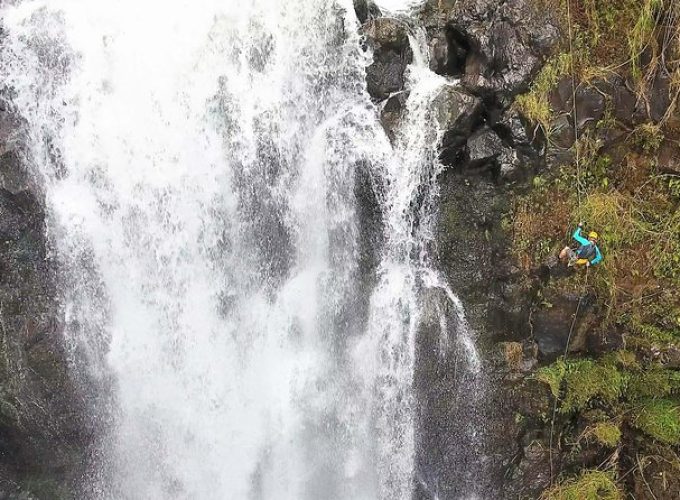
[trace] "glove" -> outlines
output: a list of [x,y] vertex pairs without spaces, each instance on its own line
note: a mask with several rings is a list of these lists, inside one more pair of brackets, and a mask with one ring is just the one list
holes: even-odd
[[584,224],[583,222],[579,222],[578,225],[579,228],[583,228]]

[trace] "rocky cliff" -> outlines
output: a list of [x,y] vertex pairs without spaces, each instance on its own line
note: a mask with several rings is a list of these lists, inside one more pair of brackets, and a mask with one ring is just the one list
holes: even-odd
[[[368,89],[380,110],[385,129],[390,135],[400,119],[409,90],[403,78],[412,57],[407,37],[421,26],[425,29],[431,69],[455,82],[433,101],[443,136],[439,157],[448,167],[439,178],[438,263],[464,301],[470,321],[484,342],[488,389],[484,414],[472,416],[484,425],[485,445],[479,467],[488,469],[490,478],[477,478],[488,498],[676,498],[680,493],[679,475],[680,411],[677,398],[679,389],[680,297],[677,291],[680,256],[679,170],[680,12],[674,3],[653,1],[600,2],[547,0],[434,0],[425,3],[414,20],[385,17],[369,2],[354,2],[375,62],[367,68]],[[423,335],[417,379],[422,408],[418,465],[419,498],[455,498],[457,479],[455,449],[460,443],[452,426],[467,395],[455,391],[455,366],[432,359],[435,351]],[[580,220],[600,233],[605,262],[587,271],[574,272],[555,258]]]
[[[680,493],[680,294],[680,110],[680,7],[667,0],[429,0],[411,20],[383,16],[372,2],[357,0],[354,4],[373,63],[367,69],[367,86],[390,137],[402,116],[409,91],[405,74],[415,55],[409,39],[418,25],[424,28],[431,70],[458,83],[445,89],[432,102],[442,136],[440,159],[447,167],[439,179],[437,262],[463,299],[471,325],[480,335],[486,357],[486,405],[475,417],[483,426],[484,445],[473,453],[489,476],[477,478],[487,498],[677,498]],[[0,451],[0,498],[70,498],[85,469],[94,426],[85,411],[85,381],[75,378],[77,353],[65,350],[54,267],[45,231],[46,211],[39,183],[26,174],[22,125],[4,100],[0,100]],[[456,425],[465,396],[451,362],[432,356],[434,340],[425,333],[420,340],[416,380],[421,412],[418,419],[417,498],[456,498],[460,437]],[[579,219],[600,233],[605,261],[593,269],[575,273],[554,260]],[[370,201],[361,211],[368,226],[381,225],[368,188],[360,182],[357,196]]]
[[0,498],[44,499],[71,498],[78,479],[84,473],[87,444],[91,440],[92,424],[85,416],[81,382],[75,379],[68,360],[75,358],[65,350],[55,283],[56,275],[47,240],[45,206],[38,183],[25,170],[27,159],[23,142],[24,133],[21,122],[2,98],[0,104]]

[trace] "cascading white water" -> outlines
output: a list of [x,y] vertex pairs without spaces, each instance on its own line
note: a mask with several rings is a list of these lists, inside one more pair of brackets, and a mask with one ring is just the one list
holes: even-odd
[[[421,288],[444,283],[431,268],[425,248],[432,232],[431,205],[413,208],[420,189],[434,197],[437,137],[426,108],[441,82],[420,65],[413,68],[408,113],[393,152],[365,92],[364,71],[369,55],[361,52],[351,1],[301,0],[102,1],[82,0],[28,0],[2,9],[5,34],[0,62],[2,84],[26,123],[28,159],[44,188],[49,214],[48,227],[61,279],[67,342],[87,360],[88,376],[104,381],[111,375],[112,418],[98,453],[100,457],[84,491],[93,498],[410,499],[415,448],[412,385]],[[367,163],[378,187],[386,238],[367,319],[360,317],[359,233],[354,190],[356,166]]]

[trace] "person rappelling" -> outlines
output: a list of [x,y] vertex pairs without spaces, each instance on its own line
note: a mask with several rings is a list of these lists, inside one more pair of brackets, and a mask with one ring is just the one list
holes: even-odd
[[589,232],[587,240],[581,233],[584,224],[580,222],[571,237],[579,243],[578,248],[572,248],[567,246],[560,252],[559,257],[561,261],[566,262],[569,267],[578,267],[583,266],[588,267],[596,265],[603,260],[602,253],[597,245],[598,235],[595,231]]

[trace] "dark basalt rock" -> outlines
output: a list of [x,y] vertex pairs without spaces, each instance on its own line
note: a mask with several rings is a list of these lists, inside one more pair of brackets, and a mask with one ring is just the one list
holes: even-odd
[[480,99],[451,86],[445,86],[433,100],[432,104],[434,113],[440,130],[445,131],[441,142],[440,157],[445,164],[454,165],[460,160],[461,148],[465,143],[475,127],[481,119],[482,104]]
[[[569,125],[573,130],[574,122],[574,112],[575,110],[577,125],[580,133],[590,124],[596,124],[604,115],[606,102],[605,93],[598,87],[606,85],[604,81],[596,82],[592,85],[578,84],[574,92],[573,79],[568,76],[561,79],[556,87],[551,93],[549,98],[553,111],[569,117]],[[574,96],[576,104],[574,108]],[[572,130],[570,135],[574,135]]]
[[364,23],[368,20],[377,18],[381,16],[381,11],[373,1],[369,0],[354,0],[353,4],[354,6],[355,12],[360,23]]
[[385,101],[380,113],[380,120],[391,142],[394,142],[395,138],[395,132],[398,126],[405,105],[408,98],[408,92],[404,91],[392,95]]
[[559,29],[547,11],[538,9],[533,1],[513,0],[502,2],[495,0],[460,0],[454,3],[432,0],[424,6],[422,14],[432,41],[430,45],[433,69],[442,74],[462,77],[464,85],[474,93],[496,102],[502,107],[508,107],[513,96],[527,89],[531,79],[559,41]]
[[361,28],[369,46],[373,51],[374,62],[366,69],[367,91],[376,102],[386,99],[393,93],[403,90],[405,81],[404,74],[407,66],[412,62],[413,54],[409,44],[408,27],[393,18],[379,18],[368,20]]
[[518,149],[529,154],[534,154],[534,149],[533,145],[534,139],[530,133],[525,122],[519,113],[511,109],[504,113],[494,127],[496,131],[510,147]]
[[[564,296],[551,294],[543,298],[543,306],[533,313],[532,330],[533,336],[538,346],[539,360],[547,362],[553,361],[566,352],[572,353],[586,350],[590,328],[595,323],[595,314],[592,297],[580,297],[573,295]],[[578,316],[574,320],[578,308]]]
[[495,161],[505,148],[502,141],[495,132],[488,127],[484,126],[473,133],[467,141],[468,163],[468,168],[478,168],[488,166]]
[[17,137],[20,131],[18,120],[7,111],[2,111],[0,118],[0,217],[0,498],[72,498],[71,489],[84,470],[84,456],[92,431],[92,423],[86,418],[78,382],[72,378],[61,341],[53,266],[48,257],[43,200],[39,189],[26,173]]

